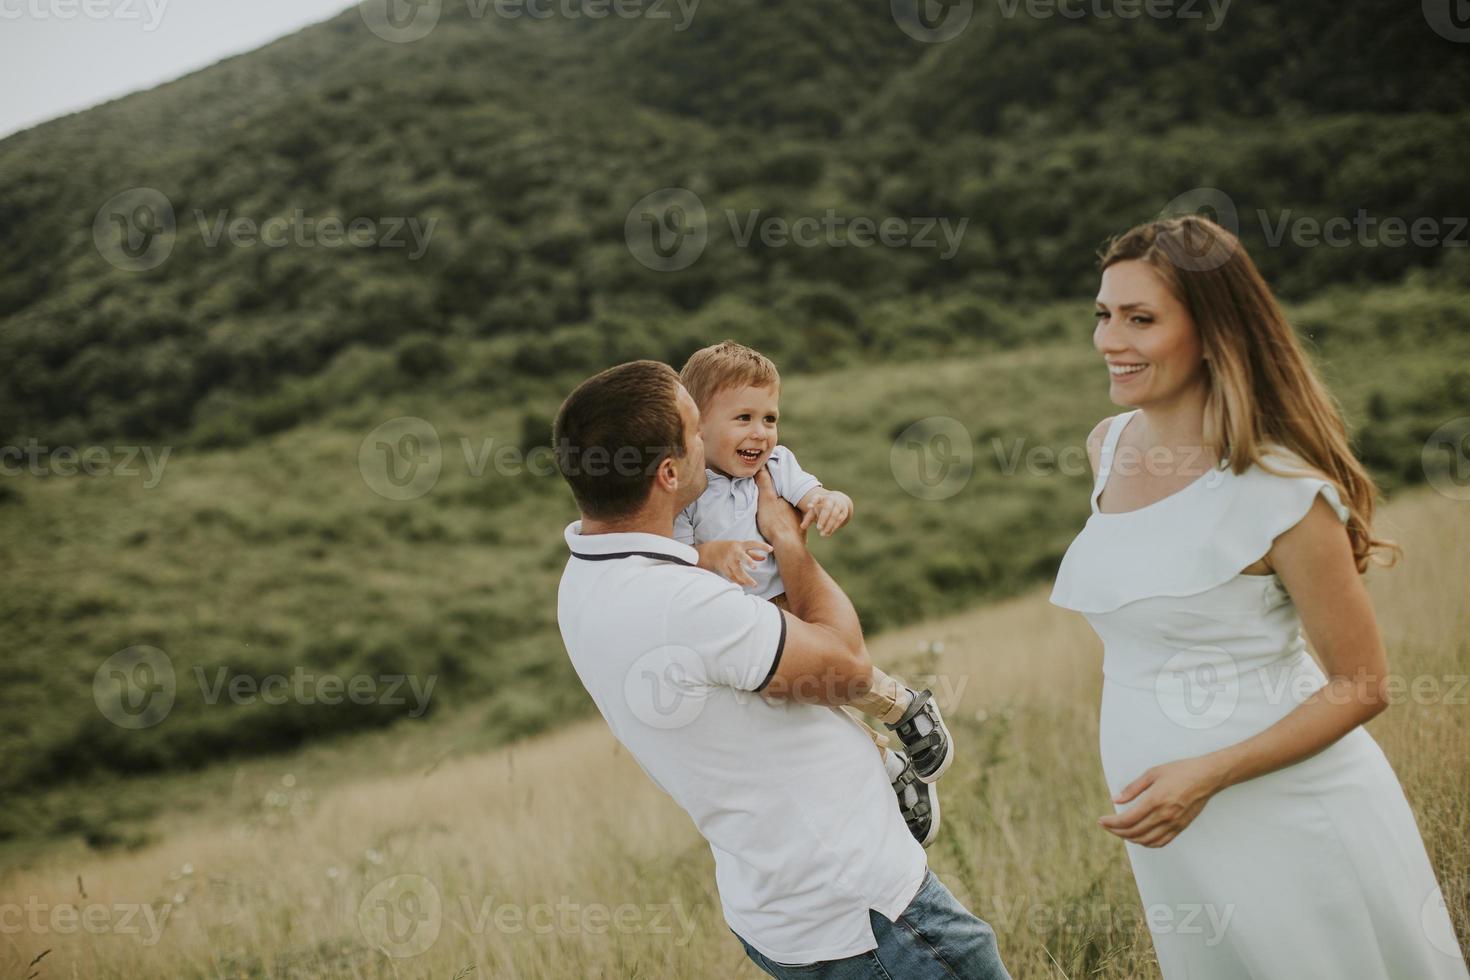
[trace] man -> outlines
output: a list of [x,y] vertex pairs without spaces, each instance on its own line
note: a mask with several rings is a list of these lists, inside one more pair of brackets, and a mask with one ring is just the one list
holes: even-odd
[[774,494],[768,474],[760,474],[758,521],[786,584],[789,613],[697,565],[697,551],[673,539],[673,518],[704,490],[705,472],[698,408],[667,365],[642,360],[610,369],[583,382],[563,403],[553,428],[557,459],[582,515],[564,533],[572,553],[560,584],[558,617],[564,641],[579,676],[612,730],[648,775],[688,813],[712,849],[724,916],[754,962],[774,977],[1008,980],[991,928],[963,907],[933,873],[896,807],[883,763],[866,733],[840,709],[868,689],[871,665],[854,608],[809,552],[795,510]]

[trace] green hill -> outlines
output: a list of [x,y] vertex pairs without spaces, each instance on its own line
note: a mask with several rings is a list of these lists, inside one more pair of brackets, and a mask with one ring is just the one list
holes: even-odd
[[[122,437],[201,445],[242,444],[356,399],[363,384],[485,389],[487,380],[582,371],[552,353],[617,334],[615,351],[678,358],[691,347],[688,325],[704,317],[765,334],[784,356],[815,365],[838,349],[863,357],[913,347],[913,337],[951,333],[908,314],[905,297],[1010,303],[1086,293],[1090,254],[1104,238],[1197,186],[1219,187],[1237,203],[1244,235],[1284,293],[1302,297],[1327,284],[1392,280],[1415,268],[1436,268],[1466,253],[1443,247],[1264,248],[1263,232],[1285,216],[1447,217],[1466,210],[1459,165],[1470,133],[1470,60],[1413,9],[1391,14],[1319,0],[1282,5],[1236,3],[1212,31],[1211,20],[1033,17],[1007,4],[977,6],[967,29],[946,44],[921,43],[902,31],[886,6],[709,0],[687,20],[497,17],[486,5],[449,5],[433,33],[410,44],[376,37],[356,11],[162,87],[0,141],[0,435],[57,444]],[[947,261],[934,249],[737,247],[725,213],[820,217],[830,208],[844,216],[969,219],[961,250]],[[711,215],[711,245],[698,263],[678,273],[651,272],[631,260],[622,232],[633,203],[668,185],[694,189]],[[210,244],[223,216],[259,223],[300,214],[305,221],[435,222],[421,258],[406,248]],[[100,208],[137,186],[160,192],[175,212],[178,236],[166,261],[147,272],[117,269],[104,260],[90,233]]]
[[[1086,510],[1085,474],[1007,464],[1017,449],[1073,450],[1108,406],[1088,338],[1096,246],[1191,188],[1219,188],[1233,201],[1242,233],[1342,396],[1362,454],[1389,489],[1422,480],[1424,439],[1470,401],[1470,263],[1466,249],[1433,245],[1313,247],[1271,238],[1281,222],[1358,214],[1409,221],[1467,213],[1460,168],[1470,132],[1470,59],[1414,11],[1368,14],[1325,2],[1235,5],[1214,31],[1196,21],[1005,17],[1006,5],[979,6],[959,37],[934,45],[906,34],[887,6],[705,0],[683,31],[667,20],[480,18],[455,5],[422,41],[389,44],[356,11],[178,81],[0,140],[0,445],[35,448],[36,468],[0,477],[0,608],[9,641],[0,688],[0,836],[88,830],[71,812],[95,776],[188,768],[404,720],[413,704],[211,704],[199,679],[314,672],[437,678],[428,709],[484,703],[490,738],[520,737],[587,707],[556,639],[553,605],[571,499],[557,480],[489,465],[495,449],[544,445],[557,401],[582,375],[645,355],[678,363],[696,347],[731,335],[769,351],[788,375],[783,436],[816,472],[857,499],[854,527],[819,547],[874,628],[1012,593],[1049,574]],[[168,653],[180,696],[164,724],[133,732],[107,722],[91,699],[93,676],[109,654],[142,644]],[[959,420],[975,447],[974,477],[953,499],[928,501],[905,491],[891,449],[909,423],[938,415]],[[749,219],[828,216],[965,225],[954,248],[857,247],[850,224],[817,248],[738,241]],[[668,186],[692,190],[705,213],[709,244],[687,269],[659,272],[640,263],[625,234],[634,203]],[[376,493],[359,455],[377,426],[403,415],[433,424],[443,473],[430,494],[402,501]],[[149,270],[119,259],[105,204],[136,187],[162,196],[177,219],[167,258]],[[402,223],[407,247],[233,244],[231,220]],[[93,445],[119,459],[145,445],[162,471],[69,476],[47,449]]]

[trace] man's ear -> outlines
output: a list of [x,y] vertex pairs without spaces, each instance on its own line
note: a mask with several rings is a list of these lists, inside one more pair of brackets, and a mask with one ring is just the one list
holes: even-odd
[[679,483],[679,472],[674,459],[671,455],[666,455],[659,463],[655,473],[655,483],[672,492],[678,489]]

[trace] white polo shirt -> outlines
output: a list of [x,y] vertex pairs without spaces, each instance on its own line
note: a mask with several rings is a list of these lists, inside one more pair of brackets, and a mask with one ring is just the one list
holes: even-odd
[[764,698],[757,693],[773,676],[782,653],[787,625],[782,611],[712,572],[695,567],[697,551],[671,538],[647,533],[582,534],[576,521],[564,533],[571,551],[557,598],[560,629],[572,663],[613,733],[650,777],[689,814],[713,851],[724,916],[729,926],[762,954],[786,964],[848,957],[876,948],[869,908],[893,921],[909,905],[922,883],[927,858],[901,817],[878,751],[859,725],[840,709]]
[[[696,545],[718,540],[753,540],[761,538],[757,522],[758,488],[754,477],[733,478],[707,468],[707,487],[700,497],[675,518],[674,538],[683,544]],[[779,444],[772,451],[766,463],[776,493],[795,506],[811,490],[822,485],[817,478],[801,468],[794,453]],[[772,598],[786,591],[775,561],[770,557],[753,563],[748,571],[756,584],[745,590],[761,599]]]

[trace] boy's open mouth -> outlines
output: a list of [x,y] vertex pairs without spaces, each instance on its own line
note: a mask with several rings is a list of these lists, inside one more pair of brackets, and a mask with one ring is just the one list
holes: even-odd
[[745,449],[737,449],[736,451],[738,456],[747,463],[754,463],[758,461],[765,450]]

